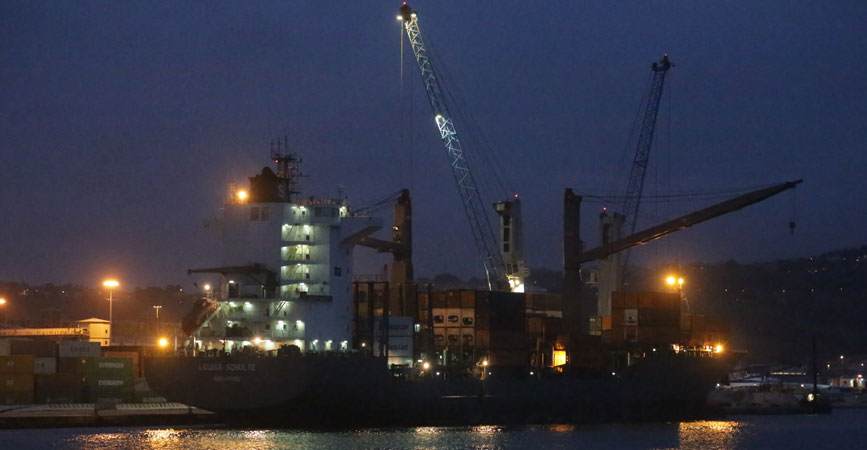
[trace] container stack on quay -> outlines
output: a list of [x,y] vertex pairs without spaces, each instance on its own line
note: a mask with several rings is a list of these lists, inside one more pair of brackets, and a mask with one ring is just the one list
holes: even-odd
[[32,355],[7,355],[5,356],[0,356],[0,403],[5,404],[26,404],[33,403],[34,393],[34,360]]
[[164,402],[164,399],[154,394],[140,378],[142,374],[140,353],[135,351],[105,351],[105,357],[99,343],[75,341],[8,340],[0,342],[0,404],[5,405],[80,403],[110,404],[140,402]]

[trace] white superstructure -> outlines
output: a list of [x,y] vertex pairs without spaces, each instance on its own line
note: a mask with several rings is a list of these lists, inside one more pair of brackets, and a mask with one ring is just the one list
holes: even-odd
[[346,201],[338,199],[314,199],[286,202],[256,202],[256,196],[237,189],[223,208],[223,216],[218,224],[223,250],[220,267],[195,271],[220,273],[220,287],[214,287],[212,294],[221,306],[194,335],[198,349],[232,351],[250,345],[262,350],[276,350],[285,345],[295,345],[302,351],[345,351],[351,348],[353,317],[351,288],[353,277],[352,254],[356,241],[382,227],[380,218],[353,216]]

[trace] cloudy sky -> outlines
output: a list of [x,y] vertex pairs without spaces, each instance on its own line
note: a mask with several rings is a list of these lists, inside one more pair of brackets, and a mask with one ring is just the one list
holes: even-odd
[[[0,4],[0,280],[95,284],[110,273],[133,285],[191,283],[185,269],[215,263],[217,239],[201,225],[218,214],[230,182],[242,182],[268,163],[269,141],[285,135],[304,159],[303,194],[332,196],[342,187],[358,207],[407,186],[413,191],[417,274],[423,276],[449,271],[465,276],[481,273],[467,226],[417,71],[408,57],[401,62],[401,30],[395,18],[400,2],[300,1],[221,2],[7,1]],[[668,52],[676,65],[668,75],[646,187],[647,195],[731,191],[804,177],[796,191],[640,248],[633,257],[643,263],[707,260],[755,261],[807,255],[865,243],[867,172],[867,7],[864,2],[734,1],[463,2],[419,0],[413,4],[434,54],[476,125],[484,140],[492,163],[472,167],[481,179],[496,175],[508,181],[503,197],[520,193],[525,213],[526,258],[531,266],[556,268],[560,264],[561,200],[565,186],[589,195],[622,192],[632,150],[628,138],[650,74],[650,63]],[[705,202],[648,202],[639,222],[648,225],[709,204]],[[595,218],[604,203],[587,201],[583,221],[588,247],[597,243]],[[793,218],[799,227],[790,235],[787,224]],[[362,273],[380,270],[372,263]]]

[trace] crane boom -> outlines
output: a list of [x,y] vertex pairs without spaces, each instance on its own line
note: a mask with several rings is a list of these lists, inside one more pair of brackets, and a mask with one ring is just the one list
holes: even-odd
[[742,195],[675,219],[639,232],[580,254],[576,261],[582,263],[604,258],[615,253],[625,250],[638,245],[642,245],[671,233],[690,227],[694,225],[757,203],[782,192],[795,187],[803,181],[799,179],[754,191]]
[[417,14],[404,2],[397,18],[403,22],[428,98],[442,142],[448,154],[450,165],[470,226],[475,244],[482,260],[489,287],[503,288],[507,285],[502,259],[498,250],[494,233],[480,194],[467,161],[452,117],[447,106],[444,94],[419,28]]

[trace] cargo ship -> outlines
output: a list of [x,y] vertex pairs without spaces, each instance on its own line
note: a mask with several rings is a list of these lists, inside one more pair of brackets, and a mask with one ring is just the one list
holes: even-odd
[[[175,352],[147,358],[145,374],[151,389],[168,399],[218,413],[229,422],[315,427],[582,422],[642,419],[671,420],[707,414],[706,394],[728,371],[728,359],[712,351],[684,351],[669,342],[644,342],[641,346],[603,345],[601,337],[581,334],[568,324],[576,312],[566,295],[513,292],[468,291],[434,291],[431,286],[417,286],[412,280],[412,249],[411,204],[406,189],[396,195],[394,220],[389,241],[372,236],[382,225],[381,219],[366,215],[364,208],[352,209],[346,198],[298,198],[299,159],[280,142],[271,148],[275,169],[266,166],[245,188],[231,185],[220,219],[211,224],[221,235],[223,255],[220,264],[188,271],[203,277],[204,296],[184,320]],[[352,254],[358,244],[394,255],[389,281],[356,278]],[[655,325],[678,329],[679,300],[665,301],[653,298],[652,304],[673,307],[675,313],[650,315],[672,319]],[[502,215],[502,211],[518,211],[518,205],[500,205],[502,227],[514,227],[521,222]]]

